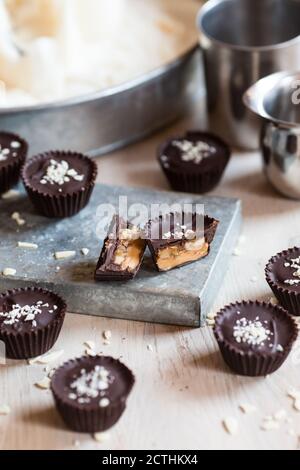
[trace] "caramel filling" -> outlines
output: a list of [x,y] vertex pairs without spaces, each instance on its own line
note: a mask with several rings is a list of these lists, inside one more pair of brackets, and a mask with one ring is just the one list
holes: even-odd
[[183,245],[168,246],[159,250],[157,258],[157,264],[160,270],[167,271],[184,264],[191,262],[196,261],[202,258],[208,254],[209,245],[206,243],[204,238],[188,241]]
[[128,270],[132,272],[137,268],[140,262],[141,255],[143,251],[144,247],[144,241],[140,239],[130,241],[123,241],[116,251],[114,258],[113,263],[121,267],[122,271]]

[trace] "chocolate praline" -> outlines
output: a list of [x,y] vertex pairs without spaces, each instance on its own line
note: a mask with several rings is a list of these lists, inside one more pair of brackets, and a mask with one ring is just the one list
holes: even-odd
[[22,178],[29,197],[39,213],[48,217],[55,217],[60,218],[73,216],[87,205],[92,193],[97,175],[97,167],[96,163],[86,156],[82,154],[74,152],[52,151],[31,158],[24,166],[22,170]]
[[26,359],[36,357],[45,353],[52,348],[56,341],[61,330],[65,316],[66,310],[66,304],[59,296],[47,290],[36,288],[28,288],[24,289],[17,289],[6,292],[0,296],[0,340],[5,343],[7,357],[13,359]]
[[138,227],[126,221],[118,215],[114,215],[106,238],[104,241],[95,273],[95,281],[126,281],[134,279],[140,269],[146,247],[146,241],[142,230]]
[[296,339],[298,334],[297,325],[290,315],[281,307],[261,302],[244,301],[224,307],[218,314],[215,322],[214,333],[224,360],[230,368],[238,374],[249,376],[265,376],[277,370],[287,358]]
[[21,168],[26,158],[28,150],[28,145],[25,140],[16,134],[5,132],[0,132],[0,194],[3,194],[13,187],[19,180]]
[[58,411],[66,425],[71,429],[77,432],[88,433],[102,432],[112,427],[120,418],[126,407],[126,401],[128,396],[131,391],[135,381],[133,374],[126,366],[119,361],[110,357],[104,356],[85,356],[67,362],[57,369],[51,381],[51,388]]
[[269,260],[265,270],[266,279],[274,294],[282,306],[288,310],[291,315],[300,316],[300,247],[295,247],[277,254]]
[[210,133],[197,131],[189,131],[184,136],[171,138],[158,149],[158,160],[172,188],[177,191],[196,193],[205,193],[214,189],[220,181],[230,158],[231,153],[230,149],[226,143],[218,137]]
[[215,235],[219,222],[209,216],[195,213],[170,213],[148,222],[145,232],[147,237],[147,241],[153,260],[158,271],[165,272],[197,261],[209,255],[210,247]]

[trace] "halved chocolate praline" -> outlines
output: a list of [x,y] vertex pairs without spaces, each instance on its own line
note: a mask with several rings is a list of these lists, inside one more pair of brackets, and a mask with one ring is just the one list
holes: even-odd
[[214,333],[224,360],[231,369],[238,374],[246,376],[265,376],[278,370],[287,358],[298,335],[298,331],[296,323],[293,319],[282,307],[260,302],[245,301],[229,305],[223,308],[218,314],[215,322]]
[[0,341],[4,342],[6,349],[6,356],[11,359],[27,359],[36,357],[46,353],[53,347],[59,335],[64,321],[66,310],[66,305],[62,298],[55,294],[47,290],[37,288],[14,289],[5,293],[0,296]]
[[266,279],[269,285],[280,304],[291,314],[295,316],[300,316],[300,247],[295,247],[279,253],[270,259],[266,267],[265,272]]
[[95,281],[126,281],[131,280],[135,277],[139,270],[141,265],[146,247],[146,241],[141,230],[132,224],[122,219],[119,215],[115,215],[110,226],[107,237],[104,242],[95,273]]
[[147,241],[153,260],[158,271],[165,272],[200,260],[208,255],[210,251],[210,247],[215,235],[219,222],[216,220],[206,215],[186,213],[170,213],[148,222],[146,230]]
[[210,133],[198,131],[189,131],[183,136],[171,138],[158,149],[158,160],[173,190],[177,191],[193,193],[205,193],[214,189],[220,181],[231,156],[231,151],[227,144],[218,137]]
[[21,168],[25,161],[28,150],[28,145],[25,140],[16,134],[5,132],[0,132],[0,195],[6,192],[19,182]]
[[119,361],[110,357],[102,356],[85,356],[67,362],[57,369],[51,381],[51,388],[55,401],[57,409],[66,425],[72,430],[83,433],[93,433],[105,431],[113,426],[120,418],[126,407],[126,402],[134,384],[135,379],[131,371],[123,364]]
[[88,204],[94,187],[97,175],[97,166],[95,162],[88,157],[80,153],[59,151],[51,151],[31,158],[25,165],[22,170],[22,177],[24,185],[31,200],[37,211],[44,216],[52,218],[61,218],[70,217],[76,214]]

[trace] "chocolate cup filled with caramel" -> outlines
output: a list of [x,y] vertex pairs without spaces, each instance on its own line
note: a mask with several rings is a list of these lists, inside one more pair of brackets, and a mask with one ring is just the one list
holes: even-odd
[[218,221],[205,215],[186,213],[172,213],[160,217],[149,222],[146,229],[147,237],[147,242],[156,267],[158,271],[165,272],[197,261],[205,257],[209,254],[211,244],[214,238],[218,225]]
[[94,278],[98,281],[125,281],[133,279],[136,275],[140,268],[146,247],[146,243],[143,232],[137,227],[125,221],[116,214],[113,219],[106,239],[103,246],[97,266]]

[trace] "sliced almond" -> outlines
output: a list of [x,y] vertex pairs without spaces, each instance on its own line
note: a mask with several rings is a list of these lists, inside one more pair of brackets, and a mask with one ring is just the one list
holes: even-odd
[[153,348],[152,345],[148,344],[147,347],[148,351],[153,352]]
[[87,340],[89,341],[85,341],[84,344],[88,349],[93,350],[95,349],[95,342],[91,340]]
[[103,443],[109,440],[110,438],[110,434],[107,432],[98,432],[100,433],[95,433],[93,436],[94,440],[99,443]]
[[300,412],[300,399],[296,399],[294,402],[293,406],[295,410]]
[[90,250],[87,248],[83,248],[82,247],[81,252],[84,256],[87,256],[89,254]]
[[24,242],[18,242],[18,247],[20,248],[36,250],[38,249],[38,245],[34,243]]
[[256,412],[257,410],[257,409],[254,405],[247,403],[243,403],[239,405],[239,407],[244,414],[251,414]]
[[20,196],[20,192],[16,190],[10,190],[3,194],[2,194],[1,198],[4,200],[8,200],[18,198]]
[[112,335],[111,331],[109,330],[105,331],[103,333],[103,338],[108,341],[111,339]]
[[5,268],[3,271],[3,275],[6,277],[13,277],[15,276],[17,271],[15,270],[17,269],[11,268]]
[[64,354],[64,350],[58,350],[60,351],[55,351],[51,352],[39,357],[31,359],[28,361],[30,365],[37,364],[47,365],[48,364],[55,361],[59,358]]
[[287,395],[291,398],[295,400],[296,400],[300,399],[300,391],[297,390],[293,388],[289,390],[288,389]]
[[223,425],[225,429],[228,434],[233,435],[237,434],[238,430],[238,422],[235,418],[229,417],[228,417],[223,420]]
[[45,390],[49,389],[50,387],[51,379],[50,381],[49,377],[45,377],[39,382],[35,383],[35,386],[40,389]]
[[59,252],[55,252],[54,257],[55,255],[56,260],[60,260],[72,258],[72,257],[76,256],[76,251],[57,251]]

